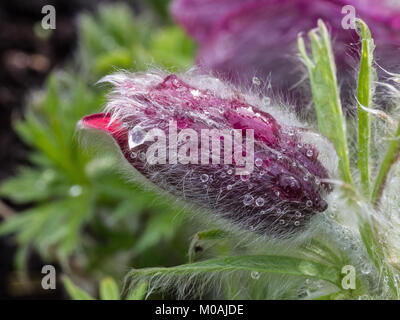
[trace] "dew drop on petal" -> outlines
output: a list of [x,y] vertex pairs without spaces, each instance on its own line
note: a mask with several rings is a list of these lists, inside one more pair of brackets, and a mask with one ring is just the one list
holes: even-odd
[[200,96],[200,94],[201,94],[199,90],[193,89],[190,91],[193,96],[196,97]]
[[228,184],[226,188],[228,189],[226,190],[232,190],[233,186],[230,184]]
[[131,152],[130,154],[130,158],[133,159],[135,159],[137,157],[137,153],[135,152]]
[[279,222],[279,224],[284,225],[285,224],[285,220],[284,219],[280,219]]
[[313,150],[309,149],[308,149],[306,153],[307,157],[310,157],[310,159],[313,155]]
[[300,221],[295,221],[294,224],[295,226],[299,226],[300,225]]
[[200,177],[201,182],[205,183],[206,182],[209,180],[209,176],[206,174],[202,174]]
[[146,154],[144,152],[140,152],[139,154],[139,158],[141,161],[145,161],[146,159]]
[[263,160],[261,158],[257,158],[255,161],[255,165],[258,167],[259,167],[263,164]]
[[244,196],[243,203],[246,207],[247,206],[252,204],[254,200],[253,196],[249,195],[251,194],[247,194]]
[[264,205],[265,201],[264,198],[259,197],[259,198],[256,199],[256,205],[260,207]]
[[295,214],[296,218],[300,218],[302,215],[300,211],[296,211]]
[[306,202],[306,206],[309,207],[310,207],[314,204],[313,203],[311,200],[307,200]]
[[143,143],[145,140],[146,135],[146,131],[144,130],[139,126],[135,126],[135,127],[128,131],[128,143],[129,149],[132,149],[139,145],[143,144]]

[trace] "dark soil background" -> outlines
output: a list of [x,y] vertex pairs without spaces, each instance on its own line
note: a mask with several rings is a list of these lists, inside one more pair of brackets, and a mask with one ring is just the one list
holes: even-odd
[[[29,92],[42,86],[47,75],[53,68],[60,68],[72,55],[77,44],[76,23],[76,15],[83,11],[94,11],[101,2],[116,2],[109,0],[33,0],[3,0],[0,4],[0,146],[0,181],[12,175],[18,165],[26,163],[27,147],[21,143],[12,128],[13,120],[23,117],[25,103],[24,102]],[[63,292],[59,289],[55,291],[51,290],[47,293],[43,290],[35,290],[35,285],[30,284],[29,288],[21,287],[22,282],[13,272],[13,264],[15,248],[11,238],[0,238],[0,299],[34,299],[49,298],[58,299],[63,298]],[[40,27],[41,21],[44,16],[41,12],[43,5],[53,5],[56,10],[56,28],[48,38],[38,36],[34,29]],[[32,274],[40,275],[40,271],[43,264],[38,258],[33,255],[30,259],[28,268]],[[16,208],[11,204],[2,199],[0,203],[0,222],[4,215]],[[135,0],[129,3],[136,8]],[[40,287],[40,279],[36,285]]]

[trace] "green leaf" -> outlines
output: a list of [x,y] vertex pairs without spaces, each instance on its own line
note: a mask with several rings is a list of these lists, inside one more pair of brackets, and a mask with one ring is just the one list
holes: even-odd
[[75,285],[68,277],[64,276],[63,275],[62,280],[65,289],[70,296],[73,300],[94,300],[94,298],[86,292]]
[[308,56],[303,38],[299,36],[298,41],[298,45],[300,53],[309,72],[313,98],[316,110],[320,132],[333,142],[339,157],[339,166],[342,178],[348,184],[353,185],[352,179],[344,125],[341,105],[336,76],[336,68],[333,55],[330,36],[326,27],[322,20],[318,20],[318,28],[309,32],[309,37],[311,41],[312,55],[312,59]]
[[299,276],[316,278],[330,282],[337,286],[340,286],[340,273],[336,268],[317,262],[293,257],[283,256],[250,255],[248,256],[235,256],[219,258],[168,268],[156,268],[136,269],[130,272],[128,276],[131,280],[142,280],[156,276],[162,276],[166,275],[175,276],[180,276],[200,274],[215,272],[221,272],[242,271],[279,274]]
[[362,189],[364,196],[369,197],[370,193],[370,185],[369,160],[370,138],[370,121],[368,112],[362,107],[369,108],[371,104],[374,88],[374,78],[376,73],[372,65],[373,61],[373,54],[375,47],[375,45],[368,27],[362,20],[357,20],[357,23],[360,29],[360,35],[362,46],[361,62],[360,67],[358,82],[357,96],[359,104],[358,109],[358,167],[360,171]]
[[128,295],[125,300],[142,300],[144,299],[147,292],[148,284],[147,282],[141,282],[143,283],[139,283]]
[[188,252],[189,262],[193,262],[194,261],[195,249],[199,241],[206,240],[217,240],[225,238],[229,236],[229,233],[223,230],[217,229],[210,229],[212,230],[207,230],[196,233],[196,234],[193,238],[190,244]]
[[100,286],[100,299],[103,300],[118,300],[120,299],[120,295],[118,286],[116,282],[113,278],[109,277],[106,277],[101,281]]

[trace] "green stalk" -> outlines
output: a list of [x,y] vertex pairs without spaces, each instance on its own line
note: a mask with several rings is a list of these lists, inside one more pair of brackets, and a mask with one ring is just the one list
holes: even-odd
[[400,146],[400,121],[399,123],[396,132],[395,136],[389,146],[389,148],[384,159],[375,182],[372,194],[371,199],[372,204],[376,206],[379,204],[380,199],[387,177],[392,166],[397,159],[399,154]]
[[318,28],[309,32],[309,37],[311,41],[312,56],[313,60],[308,56],[302,36],[298,37],[298,45],[300,53],[309,71],[313,98],[316,110],[319,128],[321,133],[333,142],[339,158],[339,167],[342,179],[348,184],[353,186],[348,151],[341,105],[337,84],[336,73],[336,68],[333,55],[330,36],[326,27],[322,20],[318,20]]
[[371,104],[373,87],[373,79],[375,71],[372,66],[373,58],[373,54],[375,47],[369,28],[361,19],[357,21],[360,27],[360,36],[362,40],[362,51],[360,69],[358,81],[358,87],[357,96],[359,104],[358,109],[358,166],[361,177],[361,183],[362,191],[365,197],[369,197],[370,193],[369,168],[370,129],[369,113],[361,107],[363,106],[369,108]]

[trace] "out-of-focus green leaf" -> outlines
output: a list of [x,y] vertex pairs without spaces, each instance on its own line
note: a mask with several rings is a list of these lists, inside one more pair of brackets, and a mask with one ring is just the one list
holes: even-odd
[[73,300],[94,300],[94,298],[88,294],[88,293],[81,289],[72,282],[68,277],[64,276],[63,275],[62,279],[64,286],[65,289],[69,295]]
[[120,299],[120,295],[118,286],[116,282],[113,278],[109,277],[103,279],[100,283],[100,299],[103,300],[118,300]]

